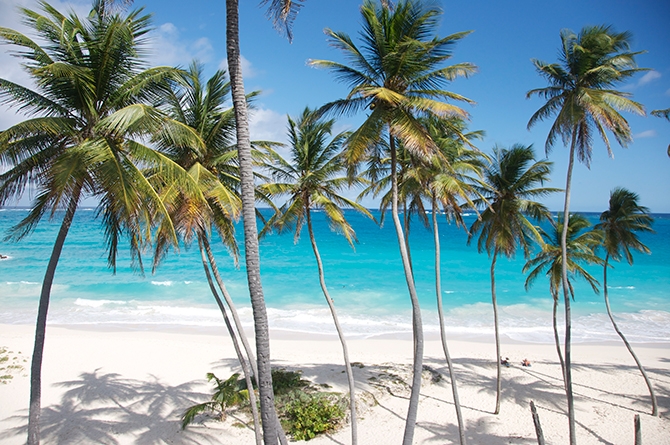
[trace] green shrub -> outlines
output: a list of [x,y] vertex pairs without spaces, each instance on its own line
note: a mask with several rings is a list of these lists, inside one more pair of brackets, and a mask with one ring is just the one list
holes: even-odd
[[309,386],[309,381],[303,380],[299,371],[288,371],[282,368],[274,368],[271,370],[272,376],[272,381],[273,390],[275,395],[281,395],[288,394],[293,391],[302,389]]
[[334,429],[342,420],[344,416],[344,411],[341,405],[330,397],[320,394],[310,394],[303,392],[294,392],[284,407],[284,425],[290,435],[296,440],[310,440],[318,435]]

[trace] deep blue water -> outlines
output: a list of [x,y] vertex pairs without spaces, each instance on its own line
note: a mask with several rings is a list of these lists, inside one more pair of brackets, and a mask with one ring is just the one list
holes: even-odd
[[[133,271],[126,251],[122,250],[116,275],[108,267],[102,229],[93,209],[79,209],[68,237],[56,274],[48,322],[59,324],[119,323],[130,324],[174,324],[209,326],[221,324],[221,318],[209,292],[196,246],[171,253],[153,275],[149,254],[145,259],[147,270],[144,276]],[[327,282],[346,332],[350,337],[411,332],[410,307],[395,233],[389,217],[383,227],[354,212],[346,213],[357,234],[359,242],[353,250],[343,237],[331,231],[323,214],[316,212],[314,219],[317,240],[324,264]],[[641,240],[651,248],[651,255],[636,254],[634,266],[616,262],[608,274],[610,301],[621,327],[633,341],[670,341],[670,215],[655,215],[654,234],[641,234]],[[306,230],[297,244],[292,234],[270,235],[261,241],[261,271],[271,327],[304,332],[334,332],[327,307],[320,290],[315,262]],[[476,240],[468,247],[466,233],[441,219],[442,295],[446,311],[448,332],[463,335],[478,335],[493,332],[490,290],[490,258],[484,253],[477,253]],[[9,257],[0,261],[0,323],[34,323],[42,278],[62,216],[57,214],[53,221],[43,221],[32,234],[17,243],[0,241],[0,254]],[[551,342],[551,300],[546,279],[540,278],[528,292],[524,289],[523,257],[520,252],[515,259],[500,258],[497,263],[496,278],[502,332],[509,337],[525,341]],[[415,220],[409,237],[416,281],[427,332],[437,332],[433,235]],[[597,341],[617,338],[607,318],[602,295],[597,295],[584,283],[578,281],[572,310],[575,341]],[[215,252],[220,270],[246,324],[252,324],[243,260],[238,269],[220,241],[215,240]],[[5,235],[8,229],[27,214],[27,209],[0,209],[0,234]],[[602,267],[588,267],[590,272],[602,282]],[[597,214],[589,214],[593,223],[597,222]],[[475,216],[466,216],[468,226]],[[238,235],[241,244],[242,230],[239,226]]]

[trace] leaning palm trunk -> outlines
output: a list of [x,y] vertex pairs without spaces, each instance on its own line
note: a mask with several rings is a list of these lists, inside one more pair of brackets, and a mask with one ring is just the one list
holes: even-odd
[[459,437],[461,445],[466,445],[465,429],[463,421],[457,387],[457,382],[454,373],[452,361],[449,353],[444,323],[444,317],[441,290],[441,275],[440,246],[437,216],[438,209],[436,203],[435,197],[433,195],[432,204],[432,214],[434,233],[435,255],[436,293],[438,313],[440,328],[441,340],[447,363],[451,383],[452,391],[459,429]]
[[242,75],[239,39],[239,21],[238,0],[226,0],[226,42],[231,91],[235,114],[242,204],[242,211],[244,230],[246,268],[254,322],[258,370],[257,379],[259,391],[264,441],[266,445],[276,445],[278,440],[278,430],[282,428],[277,421],[272,384],[269,330],[267,315],[260,274],[260,260],[255,210],[255,194],[247,109]]
[[561,237],[562,285],[564,294],[565,314],[565,343],[564,352],[565,356],[564,369],[564,380],[568,409],[569,431],[570,445],[576,445],[575,415],[574,408],[574,399],[572,389],[571,360],[571,328],[570,295],[567,271],[567,235],[569,224],[569,211],[572,173],[573,169],[575,147],[577,131],[574,127],[569,157],[568,169],[566,182],[563,218],[564,218]]
[[[203,242],[208,259],[214,276],[218,286],[231,312],[235,326],[248,358],[254,377],[258,376],[258,369],[253,351],[250,346],[238,313],[230,295],[220,275],[211,247],[207,238],[203,238]],[[282,428],[278,428],[278,434],[279,440],[282,445],[287,445],[288,441]],[[275,418],[278,425],[280,424],[275,410]]]
[[40,444],[40,427],[39,423],[41,410],[41,373],[46,330],[46,326],[51,290],[55,273],[65,240],[68,233],[75,214],[82,186],[78,186],[72,195],[58,233],[46,270],[41,292],[36,323],[35,339],[31,367],[29,418],[27,445],[36,445]]
[[390,137],[391,157],[392,201],[392,215],[396,231],[404,271],[412,306],[413,348],[413,373],[409,405],[402,445],[408,445],[412,444],[418,409],[422,375],[424,341],[420,308],[412,271],[402,226],[398,213],[398,180],[396,170],[397,161],[394,141],[392,136]]
[[237,356],[243,371],[246,384],[249,396],[249,401],[252,413],[256,443],[258,445],[262,445],[262,439],[261,428],[255,394],[250,371],[248,364],[240,348],[235,330],[231,324],[224,305],[219,295],[212,279],[204,249],[202,240],[199,239],[199,248],[202,262],[210,289],[222,314],[225,324],[231,338]]
[[557,324],[558,293],[556,291],[552,291],[553,303],[553,312],[552,316],[554,337],[557,353],[561,367],[564,385],[565,389],[565,364],[562,353],[560,343]]
[[607,312],[610,319],[615,330],[622,340],[636,363],[638,368],[642,375],[649,390],[652,403],[652,416],[658,416],[657,400],[653,388],[649,379],[641,363],[624,335],[619,329],[614,319],[610,308],[607,285],[607,271],[609,256],[607,253],[605,260],[604,269],[604,275],[603,286],[604,296]]
[[495,248],[490,269],[492,302],[494,315],[494,328],[496,352],[497,360],[496,358],[497,368],[496,391],[496,402],[494,414],[499,414],[501,401],[501,388],[502,384],[501,377],[501,350],[499,332],[498,309],[495,282],[495,266],[496,264],[498,251]]
[[348,350],[345,338],[339,322],[332,298],[330,296],[326,286],[323,265],[317,246],[312,226],[311,215],[309,208],[306,208],[306,215],[307,225],[311,243],[317,263],[321,288],[330,310],[342,348],[349,388],[351,427],[352,445],[357,445],[357,420],[355,396],[355,384],[352,369],[350,363]]

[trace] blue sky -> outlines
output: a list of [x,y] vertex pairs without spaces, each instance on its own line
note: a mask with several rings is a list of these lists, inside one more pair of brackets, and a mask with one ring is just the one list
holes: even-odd
[[[475,31],[455,46],[453,62],[472,62],[480,68],[473,77],[452,82],[449,89],[476,101],[477,105],[464,107],[471,115],[470,130],[486,130],[486,138],[476,145],[487,153],[495,145],[508,146],[515,143],[533,144],[539,157],[544,155],[544,145],[550,122],[539,124],[530,131],[526,129],[528,118],[543,104],[540,98],[525,99],[526,91],[546,85],[531,63],[532,57],[551,62],[557,61],[560,29],[567,28],[578,31],[585,25],[611,24],[617,31],[629,30],[633,35],[632,50],[647,52],[638,57],[638,66],[652,69],[639,75],[619,88],[633,94],[633,99],[645,105],[647,110],[670,108],[670,29],[667,25],[670,3],[664,0],[530,1],[501,2],[474,0],[438,2],[444,12],[439,35],[468,30]],[[290,43],[273,29],[257,0],[241,2],[241,45],[247,91],[262,90],[251,125],[253,139],[285,140],[286,114],[297,115],[306,105],[313,108],[346,95],[346,86],[337,83],[331,73],[306,66],[308,58],[340,60],[340,53],[328,46],[323,28],[346,32],[356,40],[361,22],[359,8],[362,0],[311,0],[306,2],[294,25],[294,41]],[[606,208],[610,190],[617,186],[624,186],[640,195],[642,203],[655,212],[670,213],[670,160],[666,153],[670,138],[670,121],[655,117],[640,117],[625,113],[634,134],[634,141],[626,150],[613,143],[614,159],[608,158],[604,144],[600,140],[594,143],[591,170],[580,164],[574,170],[571,210],[600,212]],[[194,57],[204,63],[207,75],[225,66],[225,1],[136,0],[134,5],[153,15],[151,63],[186,66]],[[0,0],[0,26],[23,29],[15,10],[17,6],[36,6],[35,0]],[[551,186],[563,188],[565,182],[567,151],[559,142],[548,158],[555,163]],[[0,77],[23,83],[28,81],[15,60],[7,55],[8,46],[0,48]],[[61,10],[71,8],[83,15],[88,12],[90,1],[52,1]],[[6,128],[19,118],[11,111],[0,107],[0,129]],[[544,200],[551,210],[562,210],[563,195],[558,194]],[[338,129],[350,129],[362,120],[362,115],[339,120]]]

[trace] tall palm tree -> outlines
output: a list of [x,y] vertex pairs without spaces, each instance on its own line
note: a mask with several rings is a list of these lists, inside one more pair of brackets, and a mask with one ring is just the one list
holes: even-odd
[[[564,220],[562,238],[562,264],[567,264],[567,249],[566,244],[571,191],[571,181],[575,155],[588,166],[590,162],[593,138],[599,134],[611,155],[611,148],[606,132],[610,130],[620,145],[625,146],[632,140],[629,124],[619,111],[624,110],[643,115],[645,110],[642,105],[630,99],[630,94],[612,89],[618,84],[642,70],[636,66],[635,57],[638,53],[629,51],[630,32],[616,33],[608,26],[586,26],[577,34],[570,30],[561,31],[560,63],[548,63],[533,59],[536,69],[549,83],[548,87],[530,90],[526,97],[537,95],[548,100],[530,119],[528,125],[529,129],[538,122],[556,115],[545,144],[548,153],[559,136],[569,149],[568,163],[563,214]],[[567,270],[564,266],[562,275],[565,309],[565,382],[568,410],[570,445],[576,445],[574,402],[572,391],[570,340],[571,335],[570,296],[568,290]]]
[[[537,278],[544,272],[549,280],[550,293],[553,300],[552,323],[555,343],[563,375],[565,375],[565,365],[561,348],[557,325],[557,309],[559,301],[559,294],[562,284],[562,264],[561,239],[563,219],[559,213],[556,219],[551,219],[551,232],[539,229],[544,242],[540,251],[524,265],[523,273],[530,272],[525,283],[526,291],[530,288]],[[592,227],[587,218],[580,214],[573,214],[569,216],[567,240],[568,266],[569,277],[580,277],[587,281],[593,290],[598,293],[598,282],[581,264],[603,264],[603,260],[595,254],[595,250],[601,244],[603,239],[602,232],[598,230],[587,230]],[[569,278],[568,282],[570,295],[574,300],[574,289]]]
[[544,205],[534,200],[545,196],[558,190],[541,186],[544,182],[549,180],[552,163],[547,161],[535,161],[533,147],[517,144],[508,149],[498,147],[494,148],[493,157],[489,166],[484,171],[484,185],[479,188],[483,198],[474,200],[475,207],[482,209],[480,216],[471,226],[468,243],[478,234],[478,250],[487,252],[492,258],[490,271],[492,303],[493,303],[497,369],[495,414],[499,414],[501,399],[501,349],[499,335],[497,301],[495,279],[495,268],[498,255],[503,255],[509,258],[514,256],[518,248],[522,249],[524,256],[528,258],[533,241],[542,242],[542,238],[533,222],[550,218],[550,213]]
[[271,217],[266,226],[268,230],[276,227],[279,232],[292,227],[295,231],[295,241],[299,238],[303,225],[307,226],[311,244],[317,263],[320,286],[330,310],[342,348],[349,388],[352,444],[357,444],[357,427],[354,378],[350,363],[346,340],[338,319],[334,304],[326,285],[323,264],[317,245],[312,222],[312,209],[322,209],[330,222],[332,228],[343,234],[352,247],[355,240],[355,232],[346,219],[342,207],[352,208],[371,218],[370,212],[358,203],[341,195],[341,190],[350,184],[349,179],[343,174],[345,170],[341,150],[347,135],[343,133],[335,134],[328,143],[335,121],[321,119],[317,112],[306,108],[296,122],[289,117],[288,124],[290,160],[286,159],[270,148],[267,149],[267,160],[262,166],[269,171],[274,182],[264,183],[259,187],[270,196],[279,197],[287,197],[286,201],[275,215]]
[[[254,321],[258,368],[258,383],[265,445],[276,444],[278,439],[284,444],[286,441],[278,421],[273,422],[269,419],[277,419],[272,388],[272,381],[270,357],[269,332],[267,313],[260,276],[260,261],[254,203],[254,178],[248,117],[241,66],[239,22],[239,0],[226,0],[226,38],[227,58],[235,116],[240,178],[240,189],[242,200],[245,248],[245,260]],[[292,39],[291,26],[304,0],[262,0],[261,4],[269,6],[267,11],[276,28],[284,31],[288,38]]]
[[[665,109],[651,110],[651,114],[657,117],[665,118],[665,119],[670,121],[670,108]],[[668,145],[667,152],[667,153],[670,158],[670,145]]]
[[[242,201],[242,215],[244,230],[245,260],[249,290],[254,322],[258,370],[257,379],[259,391],[264,444],[269,445],[277,444],[281,428],[276,415],[272,385],[270,354],[269,329],[267,314],[260,273],[260,260],[255,207],[255,190],[247,107],[241,65],[238,0],[226,0],[226,47],[233,105],[235,114],[238,157],[240,178],[240,190]],[[285,1],[291,11],[290,1]],[[279,12],[278,18],[286,17]],[[277,3],[273,1],[272,6]]]
[[[52,218],[60,207],[66,209],[43,280],[36,325],[35,345],[32,358],[28,437],[28,444],[39,444],[39,423],[41,403],[41,370],[50,293],[61,252],[79,202],[86,197],[94,197],[105,228],[109,265],[115,269],[117,253],[122,236],[128,237],[135,266],[142,270],[141,253],[156,216],[167,215],[160,199],[138,166],[152,166],[168,183],[180,176],[181,170],[158,153],[140,142],[148,135],[168,126],[174,143],[198,144],[197,137],[188,129],[163,117],[157,110],[145,103],[159,93],[157,85],[166,78],[175,75],[176,69],[164,67],[145,69],[140,45],[149,29],[149,17],[136,10],[125,15],[105,14],[95,8],[87,19],[82,20],[74,14],[64,15],[47,3],[41,2],[41,12],[23,8],[24,22],[47,44],[40,46],[30,38],[12,29],[0,28],[0,40],[21,48],[14,54],[24,61],[24,66],[37,85],[34,90],[0,78],[0,100],[27,113],[30,118],[0,133],[0,161],[10,168],[0,176],[0,205],[21,195],[29,184],[37,191],[31,211],[10,233],[9,237],[19,239],[30,233],[47,212]],[[162,218],[165,229],[176,240],[169,218]]]
[[442,209],[449,221],[454,220],[457,226],[465,228],[460,201],[472,204],[471,196],[478,196],[475,186],[476,180],[472,175],[481,176],[483,165],[483,155],[479,152],[468,148],[466,144],[471,144],[470,140],[482,136],[484,132],[473,132],[462,135],[466,125],[462,119],[432,121],[428,128],[432,138],[441,150],[432,157],[432,161],[419,166],[417,170],[410,170],[408,177],[414,177],[423,185],[431,204],[432,224],[435,249],[435,288],[441,341],[450,376],[452,391],[459,429],[459,438],[461,445],[466,445],[465,426],[463,420],[457,386],[457,382],[447,342],[444,320],[441,279],[441,256],[438,214]]
[[400,1],[392,7],[386,2],[379,5],[370,0],[366,0],[361,7],[363,21],[362,44],[359,48],[346,33],[325,30],[332,45],[344,52],[348,65],[326,60],[311,60],[310,65],[332,70],[338,78],[351,85],[351,91],[346,98],[332,102],[321,109],[325,112],[350,113],[370,109],[370,113],[363,123],[348,139],[348,161],[357,164],[374,153],[380,139],[386,138],[390,150],[391,164],[392,215],[412,308],[414,358],[410,400],[402,444],[408,445],[412,442],[418,407],[423,359],[423,335],[420,308],[402,225],[398,213],[397,150],[398,141],[411,152],[427,154],[435,151],[435,145],[419,120],[419,116],[467,116],[466,111],[446,101],[453,100],[471,102],[464,97],[443,89],[445,84],[459,76],[467,76],[475,71],[475,67],[468,63],[443,66],[452,56],[451,47],[469,33],[463,32],[440,38],[436,36],[440,11],[434,6],[412,0]]
[[[233,223],[239,216],[241,201],[231,186],[235,186],[233,162],[236,158],[232,141],[234,129],[234,118],[232,110],[226,107],[230,86],[223,71],[217,71],[206,83],[202,78],[202,67],[194,61],[179,79],[168,83],[165,93],[159,100],[159,106],[173,119],[194,129],[201,139],[201,147],[183,146],[174,146],[167,134],[160,134],[154,139],[158,148],[188,172],[191,183],[183,187],[166,187],[161,190],[161,195],[177,230],[187,245],[197,240],[204,268],[212,294],[221,311],[245,377],[254,424],[257,444],[262,444],[261,427],[252,380],[252,374],[244,354],[239,346],[240,339],[253,370],[255,370],[254,355],[247,339],[236,308],[219,272],[210,244],[210,234],[215,229],[237,263],[238,249]],[[156,238],[155,266],[162,260],[171,245],[170,238],[159,231]],[[231,324],[219,292],[223,295],[232,315],[235,327]],[[214,283],[218,283],[218,291]]]
[[610,258],[615,261],[619,261],[624,257],[629,265],[633,265],[633,251],[649,254],[650,250],[639,238],[637,233],[652,232],[651,226],[654,220],[649,214],[649,209],[639,204],[639,195],[624,188],[616,188],[610,193],[609,208],[600,215],[600,222],[595,226],[604,232],[604,240],[603,247],[606,253],[604,263],[603,290],[606,307],[608,315],[616,332],[621,338],[637,365],[649,390],[652,403],[652,416],[658,416],[658,410],[656,397],[650,381],[643,367],[628,341],[615,322],[609,303],[607,281],[607,269]]

